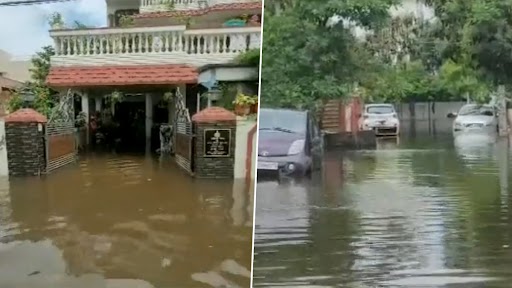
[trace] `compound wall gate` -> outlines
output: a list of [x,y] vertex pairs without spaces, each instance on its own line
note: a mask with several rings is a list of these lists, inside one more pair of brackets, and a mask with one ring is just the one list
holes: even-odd
[[188,109],[186,107],[185,100],[178,88],[177,90],[175,100],[176,107],[175,126],[175,159],[177,164],[186,171],[192,175],[194,172],[194,165],[193,161],[194,149],[194,129]]
[[69,91],[60,101],[58,106],[54,107],[46,126],[45,131],[46,161],[46,173],[49,173],[54,170],[76,161],[77,157],[77,150],[74,108],[74,94]]

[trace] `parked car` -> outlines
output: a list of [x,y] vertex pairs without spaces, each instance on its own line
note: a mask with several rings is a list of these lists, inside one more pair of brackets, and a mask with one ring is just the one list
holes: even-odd
[[455,134],[466,133],[494,133],[498,131],[498,121],[496,108],[492,105],[486,104],[483,105],[479,104],[466,104],[456,113],[449,113],[448,118],[454,118],[453,125],[453,131]]
[[262,108],[259,113],[259,128],[258,161],[257,165],[258,177],[282,177],[301,178],[305,176],[310,176],[312,172],[320,167],[321,163],[321,156],[323,152],[323,143],[318,124],[312,113],[305,111],[301,111],[286,109],[274,109]]
[[369,104],[365,105],[362,116],[361,126],[361,130],[373,130],[377,136],[398,136],[400,131],[400,123],[395,109],[393,105],[389,104]]

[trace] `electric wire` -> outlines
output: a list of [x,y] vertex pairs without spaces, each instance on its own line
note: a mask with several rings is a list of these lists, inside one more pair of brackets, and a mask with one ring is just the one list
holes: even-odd
[[4,7],[23,6],[47,4],[75,1],[73,0],[24,0],[22,1],[12,1],[0,2],[0,7]]

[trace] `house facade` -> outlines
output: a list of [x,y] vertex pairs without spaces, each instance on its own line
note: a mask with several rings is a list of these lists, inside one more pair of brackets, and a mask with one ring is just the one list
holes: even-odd
[[[51,59],[51,67],[46,84],[65,95],[69,90],[81,96],[81,111],[88,115],[108,109],[115,110],[117,106],[136,107],[143,110],[145,122],[145,139],[148,141],[155,137],[155,123],[171,123],[175,117],[177,107],[185,108],[190,117],[198,110],[201,101],[199,95],[207,90],[198,81],[200,69],[205,65],[233,63],[240,54],[253,49],[259,49],[260,45],[262,4],[260,0],[107,0],[108,27],[94,28],[68,29],[61,27],[51,30],[50,34],[54,41],[55,54]],[[112,104],[114,95],[123,95],[123,104]],[[177,93],[181,94],[179,98],[169,99],[165,96]],[[127,117],[135,117],[133,113],[119,111]],[[172,103],[178,101],[184,103]]]

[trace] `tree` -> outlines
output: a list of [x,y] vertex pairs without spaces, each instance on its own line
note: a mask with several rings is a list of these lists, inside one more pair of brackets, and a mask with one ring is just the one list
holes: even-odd
[[332,98],[340,98],[346,96],[353,88],[355,84],[365,77],[375,64],[372,57],[347,26],[347,22],[363,27],[374,28],[384,24],[389,17],[388,10],[397,1],[391,0],[337,1],[309,0],[295,0],[292,5],[287,5],[278,13],[269,13],[265,15],[262,62],[262,104],[286,107],[312,107],[320,101]]
[[476,0],[472,1],[454,0],[429,0],[428,4],[433,7],[440,22],[439,36],[445,38],[449,44],[443,55],[445,59],[449,59],[460,65],[466,66],[474,70],[473,74],[485,80],[490,81],[493,85],[508,84],[512,78],[512,2],[499,0]]
[[22,97],[23,94],[31,94],[35,96],[34,101],[31,105],[32,108],[46,116],[50,116],[51,111],[58,101],[57,93],[49,88],[46,84],[46,79],[50,70],[50,59],[54,54],[54,49],[50,46],[46,46],[31,59],[32,68],[29,70],[31,75],[31,80],[23,84],[23,87],[16,91],[8,104],[10,111],[15,111],[21,108],[23,104]]

